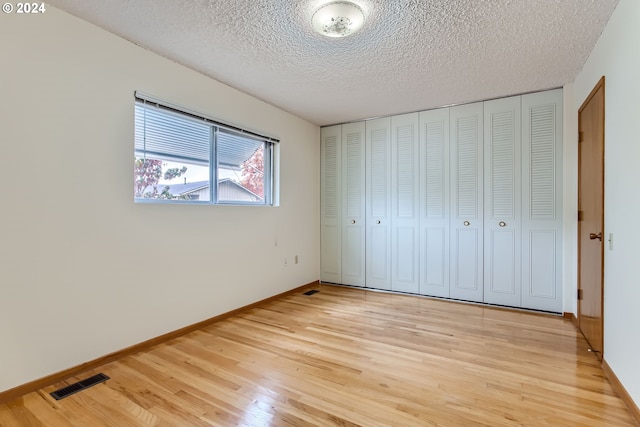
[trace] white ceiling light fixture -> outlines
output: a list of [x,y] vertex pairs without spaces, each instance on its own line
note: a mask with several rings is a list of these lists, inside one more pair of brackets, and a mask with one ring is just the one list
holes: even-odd
[[364,11],[357,5],[347,1],[333,1],[322,6],[315,12],[312,18],[313,28],[320,34],[330,37],[344,37],[354,33],[360,29],[364,23]]

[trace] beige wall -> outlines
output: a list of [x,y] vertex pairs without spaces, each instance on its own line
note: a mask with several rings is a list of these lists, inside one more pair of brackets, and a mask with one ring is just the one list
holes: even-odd
[[566,84],[563,89],[563,212],[563,255],[563,312],[568,313],[573,313],[577,315],[577,303],[576,299],[577,289],[577,181],[577,125],[574,98],[573,84]]
[[[48,5],[45,15],[0,15],[0,21],[0,231],[0,392],[142,341],[318,279],[319,275],[319,128],[307,122],[145,50]],[[236,125],[280,138],[280,207],[248,207],[134,204],[132,194],[134,91],[137,90]],[[298,255],[300,263],[283,266],[283,258]]]
[[638,365],[640,350],[640,338],[638,332],[640,325],[640,281],[638,273],[638,265],[640,258],[640,222],[637,217],[640,212],[640,102],[640,2],[636,0],[621,0],[586,63],[574,82],[574,105],[573,120],[577,123],[577,111],[600,78],[605,75],[605,236],[614,233],[613,251],[605,241],[604,293],[604,357],[632,397],[636,404],[640,406],[640,369]]

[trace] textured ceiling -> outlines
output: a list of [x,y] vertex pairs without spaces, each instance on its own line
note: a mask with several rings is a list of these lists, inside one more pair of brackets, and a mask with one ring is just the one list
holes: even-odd
[[354,0],[365,12],[365,27],[347,38],[328,38],[314,33],[310,25],[313,12],[327,0],[51,0],[50,4],[106,29],[148,49],[317,124],[323,125],[426,109],[557,87],[572,81],[579,72],[619,0]]

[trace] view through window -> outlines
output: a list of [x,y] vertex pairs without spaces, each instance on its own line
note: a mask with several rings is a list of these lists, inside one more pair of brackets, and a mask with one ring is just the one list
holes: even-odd
[[134,199],[138,202],[155,203],[183,203],[271,205],[273,189],[273,155],[275,140],[221,124],[212,120],[143,99],[136,99],[135,112],[134,189]]

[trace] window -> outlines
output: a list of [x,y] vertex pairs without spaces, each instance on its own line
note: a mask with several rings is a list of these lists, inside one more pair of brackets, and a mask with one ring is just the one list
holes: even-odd
[[156,101],[149,97],[136,93],[135,111],[134,200],[138,202],[218,204],[272,205],[274,180],[273,175],[274,148],[277,140],[221,123]]

